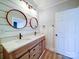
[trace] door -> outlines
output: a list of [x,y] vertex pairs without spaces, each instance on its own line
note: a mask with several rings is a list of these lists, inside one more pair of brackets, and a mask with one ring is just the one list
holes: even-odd
[[79,12],[77,12],[79,9],[79,8],[77,9],[72,9],[60,12],[56,13],[55,17],[56,15],[55,19],[56,18],[55,24],[55,28],[56,32],[55,30],[56,34],[56,45],[55,43],[56,47],[56,49],[55,47],[56,52],[69,57],[73,58],[75,54],[74,55],[75,51],[75,39],[76,41],[75,37],[76,35],[75,30],[75,26],[77,18],[79,18],[78,14],[76,13],[79,13]]

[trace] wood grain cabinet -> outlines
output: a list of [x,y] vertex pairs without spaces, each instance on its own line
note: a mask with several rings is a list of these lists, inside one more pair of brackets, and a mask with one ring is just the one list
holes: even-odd
[[18,59],[29,59],[29,52],[27,53]]
[[38,44],[37,43],[37,47],[36,45],[33,49],[30,50],[30,59],[38,59],[41,53],[41,46],[39,45],[41,42]]
[[10,53],[6,53],[8,52],[5,50],[4,51],[4,56],[5,58],[3,59],[8,59],[6,58],[11,59],[39,59],[39,58],[45,49],[45,36],[43,36],[30,43],[22,47],[21,47],[18,49]]
[[0,59],[3,59],[3,48],[1,44],[0,47]]
[[0,53],[0,59],[3,59],[3,53]]

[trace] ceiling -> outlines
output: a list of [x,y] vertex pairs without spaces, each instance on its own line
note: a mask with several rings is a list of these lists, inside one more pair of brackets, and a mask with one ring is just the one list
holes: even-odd
[[[44,9],[48,8],[52,6],[54,6],[65,1],[68,1],[66,0],[27,0],[30,1],[32,4],[36,4],[38,9]],[[33,2],[34,3],[32,3],[32,2]]]
[[66,0],[28,0],[28,1],[39,9],[45,9],[56,5],[63,2],[68,1]]

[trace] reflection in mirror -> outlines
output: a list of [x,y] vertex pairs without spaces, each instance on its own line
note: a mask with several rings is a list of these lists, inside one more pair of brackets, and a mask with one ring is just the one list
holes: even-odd
[[7,22],[8,22],[11,27],[12,25],[12,27],[17,29],[18,27],[18,29],[21,28],[25,27],[27,24],[27,19],[23,12],[20,11],[15,9],[11,9],[13,10],[9,10],[6,15]]
[[23,28],[25,26],[26,22],[25,20],[18,18],[13,17],[12,20],[12,26],[14,26],[16,28]]

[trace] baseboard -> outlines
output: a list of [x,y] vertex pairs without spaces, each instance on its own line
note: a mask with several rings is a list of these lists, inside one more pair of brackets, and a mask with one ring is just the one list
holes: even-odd
[[55,53],[55,51],[54,50],[50,48],[47,48],[45,49],[51,52]]

